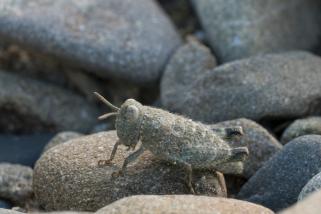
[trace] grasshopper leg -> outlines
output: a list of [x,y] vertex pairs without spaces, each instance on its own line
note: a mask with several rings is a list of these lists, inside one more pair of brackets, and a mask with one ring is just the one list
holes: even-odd
[[131,154],[125,159],[123,164],[121,170],[117,171],[112,174],[112,177],[116,177],[120,175],[123,175],[125,173],[127,165],[132,162],[136,160],[144,151],[144,148],[141,146],[139,149]]
[[192,185],[193,171],[191,164],[181,161],[176,161],[179,165],[183,166],[183,167],[187,174],[187,180],[186,182],[189,189],[192,194],[195,194],[195,191]]
[[222,191],[225,197],[227,197],[227,189],[225,180],[224,176],[221,172],[217,171],[215,171],[216,173],[217,178]]
[[112,152],[109,159],[105,160],[99,160],[98,162],[98,166],[101,166],[99,167],[109,165],[114,158],[119,145],[121,144],[119,140],[115,143],[115,144],[113,148]]

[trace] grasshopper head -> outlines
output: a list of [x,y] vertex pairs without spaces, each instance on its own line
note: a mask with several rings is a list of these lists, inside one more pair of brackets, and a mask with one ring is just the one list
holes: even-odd
[[116,118],[116,126],[117,134],[119,138],[122,143],[123,144],[134,149],[140,138],[140,128],[141,122],[143,118],[142,109],[142,104],[141,104],[133,99],[127,99],[122,105]]
[[139,140],[140,136],[140,125],[143,118],[142,109],[142,104],[141,104],[133,99],[129,99],[124,102],[120,108],[116,107],[95,91],[96,96],[103,102],[115,112],[108,113],[103,115],[98,118],[101,119],[105,119],[111,116],[116,116],[116,126],[117,134],[121,143],[131,148],[135,148]]

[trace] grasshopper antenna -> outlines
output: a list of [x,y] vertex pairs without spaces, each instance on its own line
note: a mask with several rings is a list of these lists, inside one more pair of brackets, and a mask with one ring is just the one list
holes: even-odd
[[107,113],[98,117],[99,120],[104,120],[112,116],[118,115],[118,113],[117,112],[113,112],[111,113]]
[[[120,109],[112,104],[101,95],[97,92],[94,92],[94,93],[98,98],[99,99],[113,110],[117,111]],[[103,115],[100,117],[104,116],[106,115]]]

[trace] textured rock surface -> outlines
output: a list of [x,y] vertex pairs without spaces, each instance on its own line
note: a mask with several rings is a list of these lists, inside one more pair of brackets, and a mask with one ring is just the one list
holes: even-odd
[[298,200],[302,200],[308,196],[312,193],[317,191],[321,189],[321,173],[319,173],[313,177],[303,188],[301,191],[300,196],[299,194]]
[[24,166],[15,164],[0,163],[0,197],[14,202],[20,204],[22,204],[32,196],[32,180],[33,170],[29,167]]
[[[172,70],[167,68],[162,81],[161,100],[163,105],[170,110],[186,115],[194,119],[209,122],[215,122],[244,117],[255,120],[279,118],[293,118],[320,112],[321,70],[321,58],[306,52],[290,52],[281,54],[271,54],[263,56],[254,57],[225,64],[212,70],[195,70],[194,78],[191,78],[188,83],[182,84],[182,79],[177,85],[167,80],[177,74],[186,72],[188,66],[176,67],[175,75]],[[192,60],[190,63],[195,64]]]
[[139,0],[135,1],[129,0],[100,0],[96,1],[86,0],[79,1],[75,0],[69,1],[59,0],[53,1],[47,0],[43,1],[35,0],[27,1],[5,0],[0,8],[0,36],[7,40],[41,52],[50,54],[62,59],[93,71],[99,76],[119,78],[141,83],[156,81],[160,75],[161,70],[170,54],[180,43],[180,39],[168,18],[153,0]]
[[285,144],[295,138],[301,136],[305,135],[314,134],[320,135],[321,133],[321,117],[310,117],[308,118],[295,120],[292,124],[287,127],[287,128],[283,133],[281,138],[281,142],[284,144]]
[[140,196],[134,196],[125,198],[117,201],[101,209],[96,212],[98,214],[137,214],[135,213],[147,214],[151,213],[158,214],[166,213],[177,214],[199,214],[228,213],[250,214],[251,213],[272,214],[272,211],[259,205],[254,204],[247,202],[233,199],[229,199],[210,197],[203,196],[185,195],[177,195],[167,196],[169,195],[161,196],[151,195],[149,196],[144,195]]
[[66,129],[68,130],[87,131],[91,129],[96,122],[96,117],[98,113],[96,108],[90,105],[82,98],[75,94],[53,85],[13,74],[4,71],[0,71],[0,113],[3,115],[0,119],[0,130],[17,131],[62,130]]
[[321,170],[321,136],[317,135],[307,135],[295,139],[287,144],[279,153],[274,156],[267,162],[263,166],[242,188],[238,196],[239,198],[263,205],[275,211],[277,211],[288,207],[296,202],[299,194],[304,185],[315,175]]
[[43,152],[44,152],[50,149],[55,146],[59,145],[68,141],[72,139],[77,138],[82,136],[84,135],[76,132],[64,131],[66,132],[61,132],[55,135],[48,143],[43,150]]
[[[79,210],[94,211],[114,201],[127,196],[145,194],[189,194],[189,190],[185,182],[185,171],[177,167],[170,166],[157,160],[149,152],[145,152],[137,161],[128,166],[128,170],[125,175],[112,179],[111,174],[119,169],[122,164],[125,157],[130,153],[120,145],[112,165],[103,167],[98,167],[98,161],[104,159],[108,158],[114,145],[118,138],[115,131],[109,132],[103,132],[79,138],[72,140],[67,143],[56,146],[44,153],[35,166],[33,185],[35,195],[41,206],[48,210]],[[197,193],[212,196],[223,195],[222,191],[218,186],[218,181],[213,172],[194,172],[193,182]]]
[[321,16],[320,11],[321,5],[319,0],[284,0],[281,2],[277,0],[260,1],[254,0],[238,1],[240,0],[231,0],[227,1],[223,0],[193,0],[194,4],[203,26],[206,33],[207,38],[220,60],[224,62],[242,58],[262,53],[272,53],[290,50],[303,49],[310,50],[316,47],[319,43],[319,37],[321,32],[320,23]]
[[281,214],[303,214],[301,213],[308,214],[315,214],[320,213],[321,206],[320,202],[321,198],[321,191],[317,191],[319,192],[314,193],[310,196],[306,198],[306,199],[295,204],[287,209],[286,209],[279,213]]
[[239,146],[247,146],[249,150],[249,156],[244,163],[244,169],[243,173],[242,173],[244,177],[249,178],[268,160],[276,153],[282,149],[282,145],[266,130],[261,126],[253,121],[246,119],[237,119],[235,120],[227,121],[212,125],[213,128],[218,127],[226,127],[241,126],[244,132],[244,136],[240,137],[238,141],[231,141],[231,144],[236,147]]

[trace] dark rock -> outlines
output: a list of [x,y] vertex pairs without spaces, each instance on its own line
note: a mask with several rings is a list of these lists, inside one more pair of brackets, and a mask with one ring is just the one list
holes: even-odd
[[242,188],[238,196],[238,198],[246,200],[251,202],[260,204],[276,211],[286,208],[296,202],[302,188],[314,175],[321,171],[321,136],[317,135],[307,135],[295,139],[284,146],[284,148],[263,165],[257,172]]
[[19,135],[0,135],[0,162],[7,162],[25,165],[29,166],[33,166],[36,161],[39,157],[44,147],[49,141],[53,136],[53,134],[48,134],[43,133],[43,134]]
[[[225,64],[214,69],[195,69],[191,78],[184,78],[184,73],[189,71],[188,66],[198,64],[197,62],[187,61],[179,66],[175,66],[176,70],[170,69],[180,61],[174,60],[189,54],[181,52],[182,56],[175,55],[168,66],[162,80],[161,95],[162,104],[169,110],[183,114],[193,119],[211,123],[244,117],[255,120],[272,120],[276,118],[280,119],[301,117],[307,115],[311,115],[320,112],[321,90],[321,58],[306,52],[290,52],[281,54],[272,54],[254,57]],[[177,79],[181,78],[176,85],[171,79]]]
[[12,204],[10,202],[0,199],[0,208],[3,209],[11,209],[12,208]]
[[149,213],[158,214],[168,213],[179,214],[202,214],[225,213],[232,213],[247,214],[254,213],[269,214],[273,214],[272,211],[262,206],[243,201],[232,199],[210,197],[190,195],[166,195],[162,196],[154,195],[142,195],[140,196],[135,196],[124,198],[113,203],[101,209],[96,212],[98,214],[134,214],[138,213],[145,214],[151,214]]
[[33,132],[43,130],[49,131],[62,130],[89,131],[96,122],[96,117],[98,113],[97,109],[89,104],[80,96],[56,86],[43,82],[15,75],[8,72],[0,71],[0,130],[13,132]]
[[[98,161],[109,158],[112,149],[118,138],[115,131],[109,132],[103,132],[87,136],[74,139],[67,143],[56,146],[44,153],[38,161],[35,167],[34,174],[33,187],[35,195],[41,206],[48,210],[75,210],[94,211],[126,196],[146,194],[186,194],[191,193],[185,183],[185,171],[175,166],[171,166],[156,159],[151,153],[147,151],[136,161],[128,166],[127,171],[123,176],[112,178],[112,173],[119,170],[125,158],[130,153],[120,145],[112,164],[104,167],[98,167]],[[195,171],[193,181],[197,194],[216,196],[224,196],[225,194],[220,187],[215,173],[208,171]]]
[[321,173],[319,173],[316,175],[304,186],[299,195],[298,200],[302,200],[308,196],[312,193],[317,191],[321,189]]
[[238,1],[240,0],[231,0],[227,1],[223,0],[201,0],[193,0],[198,15],[204,28],[208,40],[221,62],[225,62],[247,57],[263,53],[269,53],[282,52],[292,50],[310,50],[315,49],[318,45],[321,32],[321,27],[320,23],[321,17],[321,2],[318,0],[284,0],[281,2],[277,0],[260,1],[254,0]]
[[295,120],[291,125],[287,127],[287,128],[283,133],[281,138],[281,142],[284,144],[285,144],[293,139],[304,135],[315,134],[320,135],[321,133],[321,117],[310,117],[308,118]]
[[0,36],[7,41],[18,44],[33,50],[52,55],[60,59],[89,70],[102,77],[109,77],[125,79],[138,83],[154,82],[159,78],[161,71],[171,53],[180,43],[180,39],[170,21],[159,7],[154,0],[139,0],[135,1],[129,0],[100,0],[96,1],[86,0],[79,1],[75,0],[67,2],[63,0],[49,1],[32,0],[28,1],[19,1],[11,0],[6,2],[5,7],[0,7]]

